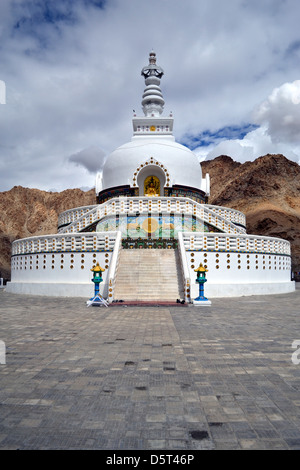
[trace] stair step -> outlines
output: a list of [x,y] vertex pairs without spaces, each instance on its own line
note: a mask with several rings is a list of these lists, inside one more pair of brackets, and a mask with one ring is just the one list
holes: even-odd
[[114,298],[122,300],[168,300],[175,301],[182,296],[182,289],[178,280],[178,272],[175,249],[161,249],[157,250],[143,249],[126,249],[121,249],[115,287]]

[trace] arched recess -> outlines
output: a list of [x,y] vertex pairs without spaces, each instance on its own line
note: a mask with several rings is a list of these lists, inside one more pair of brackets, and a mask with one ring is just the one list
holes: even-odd
[[150,177],[154,177],[155,180],[158,179],[160,184],[159,185],[159,195],[162,196],[164,195],[164,189],[166,178],[164,172],[161,168],[152,165],[148,165],[148,166],[141,169],[137,177],[137,184],[139,188],[139,196],[144,196],[145,184],[145,180]]
[[139,166],[134,174],[133,181],[133,186],[139,188],[139,196],[144,196],[145,186],[145,180],[149,179],[149,177],[153,176],[154,180],[158,179],[160,184],[159,185],[159,196],[162,197],[164,196],[164,186],[170,187],[170,176],[168,171],[162,164],[155,160],[156,159],[151,158],[151,159],[144,163]]

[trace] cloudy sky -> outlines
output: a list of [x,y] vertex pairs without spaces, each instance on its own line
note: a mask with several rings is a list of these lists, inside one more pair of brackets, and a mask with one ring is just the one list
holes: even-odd
[[177,141],[188,146],[202,159],[226,154],[241,162],[252,160],[267,153],[282,153],[289,159],[300,162],[300,0],[11,0],[0,0],[0,191],[6,191],[16,185],[56,191],[74,187],[94,187],[95,173],[101,169],[105,155],[131,139],[133,108],[140,116],[144,81],[140,73],[143,66],[147,65],[149,52],[153,49],[157,55],[157,62],[165,71],[161,84],[165,102],[165,115],[172,111],[175,119],[174,132]]

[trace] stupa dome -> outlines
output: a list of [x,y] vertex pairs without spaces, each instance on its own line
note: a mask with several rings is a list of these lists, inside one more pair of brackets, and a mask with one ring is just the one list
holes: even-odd
[[149,137],[133,140],[121,146],[115,150],[108,156],[103,169],[103,184],[102,189],[124,185],[132,185],[135,179],[138,185],[138,174],[155,172],[160,174],[165,177],[166,181],[164,183],[170,186],[175,184],[192,187],[200,190],[202,182],[202,171],[196,155],[186,147],[172,140]]

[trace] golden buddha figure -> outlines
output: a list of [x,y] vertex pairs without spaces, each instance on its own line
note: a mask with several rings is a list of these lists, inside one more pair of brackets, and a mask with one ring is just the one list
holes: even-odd
[[155,196],[159,196],[160,192],[160,182],[158,178],[154,176],[150,176],[146,178],[144,184],[144,195],[148,197]]

